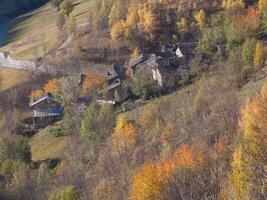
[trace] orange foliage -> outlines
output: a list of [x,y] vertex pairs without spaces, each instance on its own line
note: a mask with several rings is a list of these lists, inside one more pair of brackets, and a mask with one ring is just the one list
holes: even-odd
[[56,90],[60,83],[60,79],[56,78],[52,78],[54,79],[49,80],[44,86],[43,88],[46,93],[53,93],[51,94],[55,93]]
[[98,75],[88,72],[90,73],[86,73],[86,77],[84,81],[83,82],[82,88],[82,92],[84,95],[93,90],[97,87],[98,87],[104,83],[105,79],[105,77],[103,76]]
[[159,199],[162,192],[163,186],[170,181],[174,172],[178,169],[182,167],[198,169],[203,166],[204,156],[205,151],[206,147],[201,144],[199,148],[192,148],[187,145],[183,145],[177,149],[172,157],[160,163],[154,163],[150,161],[146,162],[140,169],[140,170],[135,173],[131,187],[130,194],[130,199],[134,200]]
[[44,91],[42,90],[33,90],[29,96],[29,98],[32,102],[34,99],[37,99],[44,95]]
[[161,188],[163,181],[162,176],[162,172],[163,172],[157,165],[150,161],[147,161],[141,168],[134,176],[133,183],[131,188],[131,192],[130,199],[135,200],[154,199],[158,199],[161,193]]
[[241,31],[242,31],[246,28],[248,28],[252,31],[254,32],[258,30],[260,23],[260,14],[256,7],[249,7],[245,15],[240,15],[235,17],[234,21],[237,28]]

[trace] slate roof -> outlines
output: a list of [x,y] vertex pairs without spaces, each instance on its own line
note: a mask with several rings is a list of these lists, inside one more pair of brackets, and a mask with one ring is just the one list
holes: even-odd
[[147,56],[143,54],[139,56],[139,57],[131,59],[129,62],[129,66],[132,68],[136,67],[138,65],[147,60]]
[[40,98],[39,99],[32,102],[31,101],[29,106],[31,107],[39,104],[45,101],[50,101],[57,102],[54,97],[50,94],[47,94],[47,95]]

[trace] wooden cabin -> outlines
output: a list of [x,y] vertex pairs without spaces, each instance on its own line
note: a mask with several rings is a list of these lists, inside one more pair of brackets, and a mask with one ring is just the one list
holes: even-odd
[[32,101],[29,106],[32,109],[32,113],[33,123],[35,127],[44,127],[53,123],[57,121],[62,118],[63,113],[63,109],[59,101],[56,100],[52,95],[48,93],[48,94],[38,99]]

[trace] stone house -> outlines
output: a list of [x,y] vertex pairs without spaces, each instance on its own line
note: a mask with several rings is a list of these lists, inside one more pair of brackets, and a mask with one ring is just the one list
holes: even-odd
[[189,69],[190,65],[190,61],[194,55],[194,50],[196,46],[196,43],[183,43],[179,44],[169,45],[164,45],[160,52],[156,54],[142,55],[135,59],[131,59],[128,65],[131,71],[131,76],[134,77],[136,73],[140,73],[147,78],[155,81],[161,87],[175,87],[178,83],[180,79],[178,69]]

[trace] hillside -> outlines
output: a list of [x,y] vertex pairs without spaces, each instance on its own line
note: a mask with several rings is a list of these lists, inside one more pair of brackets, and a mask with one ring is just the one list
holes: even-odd
[[47,2],[47,0],[2,0],[0,6],[0,23],[4,21],[2,20],[6,20],[9,18],[13,18],[21,14],[25,13],[38,7]]
[[0,38],[2,46],[0,50],[0,199],[7,200],[196,200],[265,200],[267,195],[266,185],[267,145],[267,0],[76,0],[22,1],[16,0],[0,3],[0,16],[8,17],[8,21],[0,24]]

